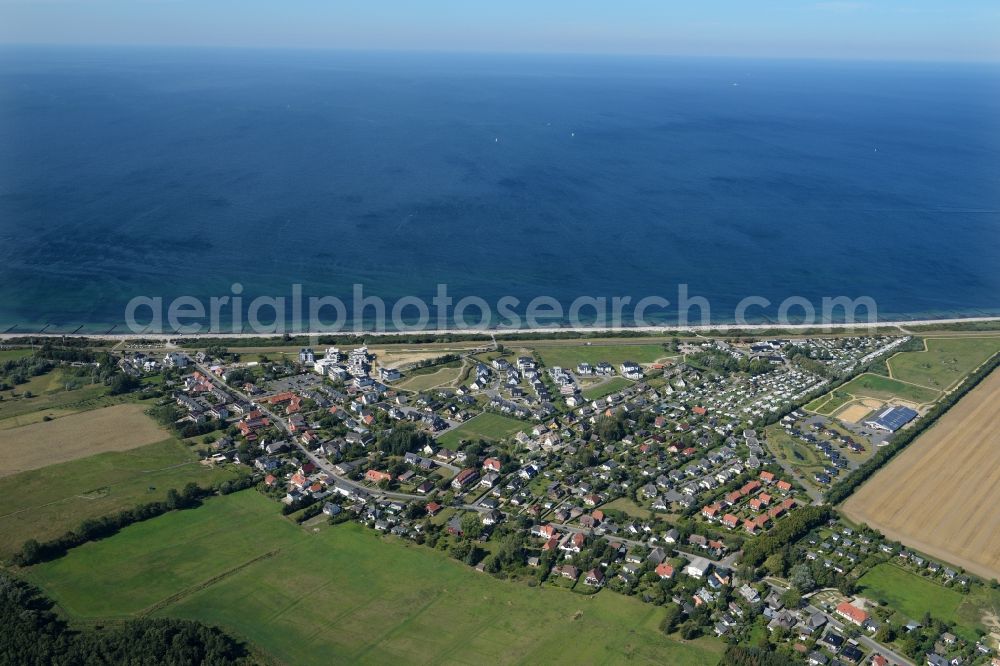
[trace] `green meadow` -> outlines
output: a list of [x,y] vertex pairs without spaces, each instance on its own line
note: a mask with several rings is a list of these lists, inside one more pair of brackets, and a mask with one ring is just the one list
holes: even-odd
[[29,356],[33,354],[33,351],[29,348],[15,348],[11,349],[6,349],[0,350],[0,363],[10,360],[15,360]]
[[887,361],[894,377],[901,380],[941,390],[949,388],[968,374],[1000,349],[1000,336],[978,337],[926,338],[927,351],[912,351],[900,353]]
[[582,395],[589,400],[595,400],[622,390],[632,384],[633,382],[621,377],[613,377],[598,385],[588,388],[582,389]]
[[574,370],[578,364],[584,362],[594,364],[605,361],[617,367],[621,363],[626,360],[638,363],[650,363],[660,359],[676,355],[668,351],[660,344],[595,344],[588,345],[581,344],[569,345],[537,346],[535,351],[547,367],[559,366]]
[[218,625],[252,642],[281,662],[301,664],[358,663],[634,663],[690,665],[717,664],[723,645],[709,638],[683,643],[664,636],[658,629],[664,610],[606,590],[590,597],[550,587],[536,588],[483,575],[439,552],[378,534],[353,523],[304,529],[279,516],[278,506],[252,490],[210,500],[200,508],[168,514],[127,528],[111,538],[79,547],[63,558],[31,568],[29,578],[52,596],[72,619],[89,620],[147,614],[195,619]]
[[101,384],[89,384],[89,379],[70,376],[59,369],[31,378],[25,383],[15,386],[13,391],[4,392],[0,401],[0,428],[15,427],[41,421],[45,416],[58,417],[123,401],[124,398],[112,398],[107,396],[108,388]]
[[957,612],[964,599],[964,595],[956,589],[952,589],[891,564],[885,563],[873,568],[858,580],[862,595],[878,600],[887,602],[890,606],[910,619],[919,621],[925,612],[938,619],[947,622],[958,622]]
[[40,541],[54,538],[77,527],[83,520],[98,517],[145,502],[162,500],[170,488],[179,489],[191,481],[206,487],[239,476],[235,469],[211,468],[197,463],[198,457],[188,446],[173,437],[164,441],[121,452],[108,452],[0,478],[0,558],[7,558],[19,549],[22,543],[32,537]]
[[[887,401],[897,398],[906,401],[920,404],[934,402],[940,395],[939,391],[921,386],[910,384],[880,375],[867,373],[858,376],[840,387],[838,391],[858,397],[869,397]],[[821,408],[831,413],[834,408],[831,401]],[[847,400],[836,404],[837,408]]]
[[532,427],[530,423],[502,415],[489,412],[485,412],[476,416],[438,438],[438,443],[447,447],[456,447],[463,439],[468,440],[482,439],[495,441],[500,440]]

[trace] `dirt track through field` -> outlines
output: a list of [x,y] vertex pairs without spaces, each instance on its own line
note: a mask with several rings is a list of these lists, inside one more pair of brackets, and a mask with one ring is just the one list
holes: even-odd
[[862,487],[842,505],[843,512],[852,520],[869,524],[886,535],[924,553],[964,568],[987,579],[1000,577],[1000,373],[994,372]]
[[122,451],[165,440],[170,434],[144,413],[143,405],[123,404],[110,407],[92,410],[55,419],[0,431],[0,476],[5,476],[58,463],[69,461],[108,451]]

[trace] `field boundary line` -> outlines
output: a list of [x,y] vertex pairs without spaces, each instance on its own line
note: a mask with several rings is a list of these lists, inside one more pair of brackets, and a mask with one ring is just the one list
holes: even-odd
[[279,553],[281,549],[275,549],[257,556],[243,563],[222,572],[206,580],[171,595],[136,613],[136,617],[146,617],[160,610],[176,603],[186,597],[205,589],[226,578],[239,572],[256,563],[273,557]]

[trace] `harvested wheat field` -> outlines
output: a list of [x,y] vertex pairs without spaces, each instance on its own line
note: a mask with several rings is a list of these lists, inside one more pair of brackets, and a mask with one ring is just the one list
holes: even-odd
[[872,525],[886,535],[924,553],[962,567],[985,578],[1000,578],[1000,371],[995,371],[942,417],[936,425],[922,435],[864,485],[841,506],[847,518]]
[[122,451],[168,439],[169,434],[144,413],[143,405],[123,404],[75,414],[52,420],[8,429],[0,430],[0,477],[80,458],[107,451]]

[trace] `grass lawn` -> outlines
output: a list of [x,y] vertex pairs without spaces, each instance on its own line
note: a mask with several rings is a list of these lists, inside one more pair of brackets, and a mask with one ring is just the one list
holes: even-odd
[[539,346],[535,348],[543,363],[548,367],[560,366],[574,370],[579,363],[584,362],[594,364],[605,361],[617,367],[621,363],[627,360],[639,363],[650,363],[666,357],[676,356],[659,344],[619,344],[610,344]]
[[582,395],[589,400],[595,400],[619,391],[629,386],[632,382],[622,377],[613,377],[603,383],[588,389],[582,390]]
[[620,511],[631,517],[646,520],[652,518],[652,511],[639,505],[633,500],[627,497],[620,497],[600,507],[602,510],[615,510]]
[[[895,398],[919,404],[932,402],[939,397],[940,392],[936,390],[908,384],[880,375],[866,373],[856,377],[842,386],[837,390],[857,396],[869,397],[887,401]],[[823,406],[824,411],[830,407],[830,402]]]
[[831,415],[842,406],[853,399],[851,395],[844,391],[843,388],[839,388],[809,404],[807,408],[825,415]]
[[942,390],[949,388],[1000,349],[1000,336],[977,338],[926,338],[927,351],[913,351],[900,353],[888,360],[888,364],[892,371],[893,377],[909,382]]
[[949,588],[888,563],[883,563],[870,570],[858,580],[862,595],[888,602],[890,607],[911,619],[919,621],[926,611],[934,617],[946,622],[958,622],[957,610],[965,598],[960,592]]
[[500,440],[531,427],[530,423],[509,417],[489,412],[484,412],[438,438],[438,443],[447,447],[455,447],[464,439]]
[[[1000,640],[1000,589],[992,589],[988,587],[976,589],[966,596],[957,611],[957,617],[963,625],[974,627],[980,627],[988,633],[995,633]],[[985,622],[988,615],[990,622]]]
[[825,404],[830,397],[829,393],[816,398],[805,405],[804,404],[804,409],[811,411],[816,411]]
[[421,391],[453,382],[458,379],[462,371],[460,366],[456,367],[441,367],[428,372],[417,374],[410,374],[395,385],[400,388],[413,391]]
[[278,506],[252,490],[210,500],[199,509],[176,512],[130,527],[111,538],[78,548],[62,559],[34,567],[28,576],[53,596],[68,613],[78,618],[112,617],[149,610],[158,615],[196,619],[221,626],[256,643],[280,662],[302,664],[381,663],[669,663],[681,666],[717,663],[723,646],[712,638],[680,644],[657,630],[664,610],[608,591],[591,596],[497,580],[474,571],[439,552],[379,535],[353,523],[307,531],[278,516]]
[[196,462],[197,457],[187,446],[175,439],[171,439],[122,452],[109,452],[0,478],[0,558],[10,557],[28,538],[43,540],[54,538],[78,526],[84,519],[102,516],[139,503],[163,499],[170,488],[180,488],[192,481],[205,486],[238,476],[234,469],[208,468]]
[[766,427],[766,443],[768,448],[779,458],[788,462],[798,469],[807,479],[811,484],[812,478],[812,473],[822,470],[826,462],[825,458],[821,460],[815,448],[790,436],[777,424]]
[[33,351],[29,348],[17,348],[11,349],[0,350],[0,363],[10,360],[15,360],[29,356],[33,354]]

